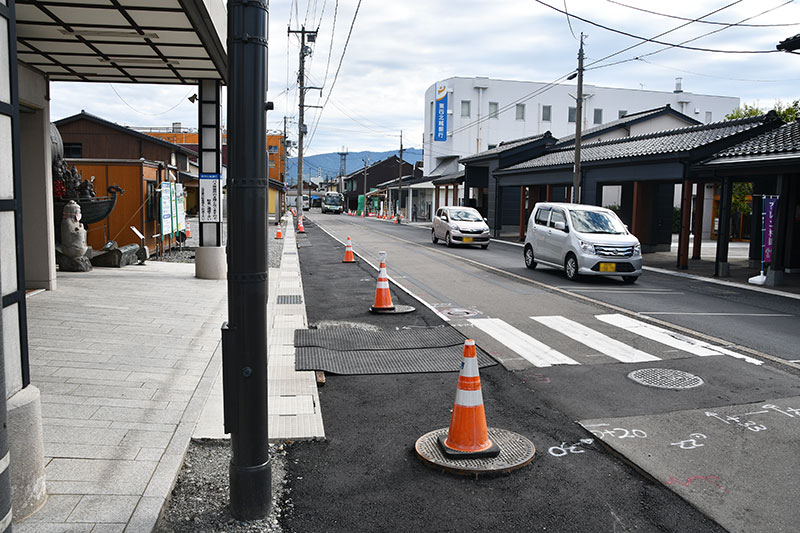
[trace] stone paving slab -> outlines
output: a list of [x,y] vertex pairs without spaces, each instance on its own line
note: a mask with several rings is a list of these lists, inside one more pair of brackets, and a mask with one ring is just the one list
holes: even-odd
[[797,452],[800,439],[800,396],[766,400],[756,403],[683,411],[654,415],[582,420],[580,424],[606,445],[632,462],[733,533],[796,531],[800,520],[800,508],[797,504],[797,468],[786,468],[797,463]]

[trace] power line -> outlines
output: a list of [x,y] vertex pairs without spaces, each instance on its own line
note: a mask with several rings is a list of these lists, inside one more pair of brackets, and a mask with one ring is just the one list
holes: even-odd
[[113,85],[108,83],[112,90],[123,103],[132,110],[138,114],[149,116],[158,116],[163,115],[170,112],[182,104],[184,100],[188,98],[190,94],[196,90],[195,88],[190,89],[176,104],[165,111],[157,113],[153,113],[141,111],[136,109],[123,98],[117,91]]
[[[760,28],[783,27],[800,25],[800,23],[767,24],[758,24],[730,23],[715,21],[696,20],[697,23],[712,25],[734,26]],[[635,6],[630,5],[614,0],[605,0],[608,2],[634,10],[668,18],[688,21],[693,19],[654,11]]]
[[[607,26],[570,13],[570,16],[593,26],[636,39],[644,41],[688,50],[729,54],[763,54],[776,53],[781,51],[775,49],[771,50],[728,50],[694,47],[660,41],[644,37],[621,30]],[[568,14],[557,7],[548,4],[542,0],[533,0],[536,2],[555,11],[564,14]]]
[[570,32],[575,40],[577,40],[577,38],[572,27],[570,17],[568,13],[569,9],[568,11],[566,0],[563,0],[564,6],[564,11],[567,12],[566,18]]
[[328,95],[320,110],[308,143],[310,145],[312,141],[323,112],[326,105],[329,100],[338,78],[345,55],[359,11],[362,1],[363,0],[359,0],[354,13],[346,40],[340,58],[335,75],[328,93]]

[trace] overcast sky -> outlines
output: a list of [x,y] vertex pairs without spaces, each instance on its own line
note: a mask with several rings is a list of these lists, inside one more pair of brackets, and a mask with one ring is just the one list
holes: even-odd
[[[287,36],[288,25],[320,30],[307,65],[308,85],[325,87],[307,93],[306,104],[326,106],[306,111],[308,155],[336,151],[345,146],[351,151],[397,149],[402,129],[405,146],[421,147],[425,90],[438,80],[457,76],[550,82],[576,69],[579,32],[586,33],[586,65],[643,41],[577,20],[557,12],[534,0],[405,0],[398,2],[363,0],[353,23],[359,0],[323,0],[270,1],[268,98],[276,104],[268,116],[269,129],[282,129],[284,115],[289,119],[289,138],[297,140],[297,78],[299,37]],[[788,102],[800,98],[800,56],[781,52],[761,54],[719,53],[673,48],[640,58],[665,46],[648,42],[594,65],[585,72],[585,83],[604,86],[672,91],[676,77],[683,77],[683,90],[697,93],[740,97],[742,102],[768,108],[778,99]],[[619,3],[692,20],[726,7],[702,20],[725,24],[745,22],[759,27],[693,23],[655,39],[669,43],[679,43],[719,29],[723,30],[684,45],[710,49],[748,51],[774,50],[779,41],[800,33],[800,2],[781,0],[673,0],[665,3],[640,0],[541,0],[547,4],[586,20],[649,39],[688,22],[638,11]],[[196,128],[198,110],[186,98],[197,91],[194,86],[60,83],[51,83],[51,113],[53,121],[85,110],[109,120],[131,126],[168,126],[173,122]],[[352,33],[337,77],[336,72],[352,24]]]

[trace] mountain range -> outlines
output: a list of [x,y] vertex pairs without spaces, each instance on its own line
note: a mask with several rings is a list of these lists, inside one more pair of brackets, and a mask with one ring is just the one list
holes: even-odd
[[[338,177],[340,166],[340,157],[338,153],[326,153],[303,157],[304,178],[317,183],[325,179]],[[399,155],[398,150],[379,152],[368,151],[354,152],[348,153],[346,157],[346,175],[363,167],[365,159],[372,164],[390,157]],[[287,158],[286,179],[287,184],[294,184],[297,180],[297,157]],[[403,160],[413,165],[422,159],[422,150],[411,148],[403,151]]]

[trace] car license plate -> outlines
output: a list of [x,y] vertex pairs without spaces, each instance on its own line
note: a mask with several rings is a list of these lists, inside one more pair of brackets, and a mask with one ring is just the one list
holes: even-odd
[[471,243],[473,240],[473,238],[471,237],[464,237],[463,240],[464,243]]
[[614,263],[600,263],[599,266],[599,271],[602,272],[615,272],[616,270],[616,264]]

